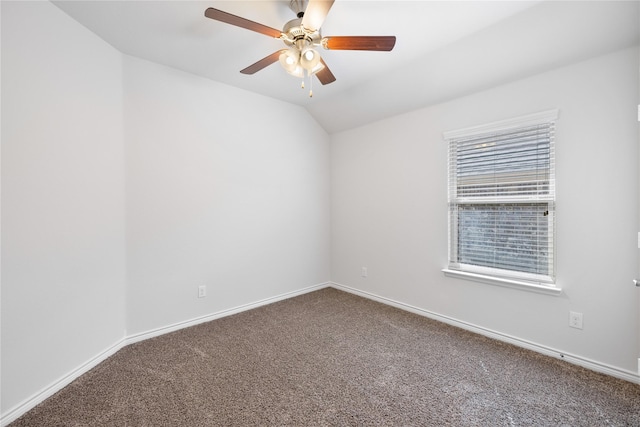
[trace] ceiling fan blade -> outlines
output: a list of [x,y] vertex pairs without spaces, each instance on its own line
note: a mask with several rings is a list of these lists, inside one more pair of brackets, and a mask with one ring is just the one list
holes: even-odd
[[240,71],[242,74],[246,74],[250,75],[255,73],[272,64],[278,61],[280,54],[285,50],[280,50],[273,53],[251,65]]
[[379,51],[391,51],[395,45],[396,40],[396,36],[331,36],[322,39],[322,44],[325,49],[334,50],[356,50]]
[[278,38],[282,35],[281,31],[255,22],[214,8],[209,7],[205,12],[205,16],[209,18],[260,33],[271,37]]
[[303,16],[301,24],[305,28],[311,31],[315,31],[320,29],[328,13],[334,2],[334,0],[309,0],[309,2]]
[[330,70],[327,65],[323,59],[321,59],[321,62],[324,66],[324,68],[315,74],[319,81],[324,85],[334,82],[336,79],[332,72]]

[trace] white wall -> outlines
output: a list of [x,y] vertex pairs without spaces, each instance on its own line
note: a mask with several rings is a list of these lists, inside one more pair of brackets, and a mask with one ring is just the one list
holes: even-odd
[[[547,348],[557,350],[606,367],[610,366],[624,374],[637,375],[638,339],[638,299],[631,281],[637,272],[638,164],[638,49],[630,49],[569,66],[459,99],[332,135],[332,280],[339,284],[468,323]],[[442,132],[556,108],[560,110],[556,136],[557,198],[557,283],[565,292],[559,297],[443,277],[441,270],[447,265],[447,193],[446,146],[442,138]],[[584,313],[584,330],[568,328],[569,310]],[[368,267],[368,278],[359,277],[362,266]]]
[[1,373],[3,413],[62,377],[121,340],[125,330],[125,255],[123,126],[122,117],[122,59],[119,53],[49,3],[19,2],[2,2],[2,230]]
[[[329,247],[329,137],[304,109],[120,54],[48,2],[2,2],[2,301],[1,408],[3,425],[127,342],[129,337],[265,300],[330,281]],[[197,299],[197,285],[208,285],[208,297]]]
[[[330,279],[329,250],[329,137],[304,109],[240,90],[146,61],[125,56],[125,113],[127,168],[127,257],[128,261],[127,332],[131,335],[326,282]],[[207,285],[207,298],[197,298],[197,285]]]

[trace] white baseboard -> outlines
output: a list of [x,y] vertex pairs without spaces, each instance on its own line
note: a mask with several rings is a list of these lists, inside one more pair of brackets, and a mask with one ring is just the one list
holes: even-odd
[[257,301],[178,323],[125,337],[69,373],[4,413],[0,417],[0,426],[4,427],[14,421],[37,405],[53,395],[127,345],[178,330],[252,309],[269,304],[325,288],[331,286],[330,281],[320,284]]
[[[485,328],[436,313],[394,300],[337,283],[331,282],[331,287],[388,305],[448,324],[485,336],[505,342],[578,365],[597,372],[605,374],[634,383],[640,384],[640,374],[618,368],[612,366],[558,350],[529,341]],[[639,360],[639,370],[640,368],[640,358]]]
[[238,313],[328,287],[331,287],[439,321],[476,333],[572,363],[594,371],[632,382],[640,384],[640,375],[598,362],[574,355],[565,353],[558,350],[488,329],[390,299],[333,282],[327,282],[279,295],[193,319],[125,337],[69,373],[9,410],[0,417],[0,426],[5,427],[36,406],[108,358],[127,345],[178,330]]
[[4,427],[11,423],[30,410],[68,385],[76,379],[90,370],[114,354],[125,346],[125,340],[122,339],[95,356],[91,359],[27,399],[10,409],[0,417],[0,425]]
[[228,316],[294,297],[325,288],[330,286],[331,282],[326,282],[320,284],[268,298],[206,315],[159,328],[127,336],[126,341],[126,345],[141,341],[189,327],[202,323],[208,322],[216,319]]

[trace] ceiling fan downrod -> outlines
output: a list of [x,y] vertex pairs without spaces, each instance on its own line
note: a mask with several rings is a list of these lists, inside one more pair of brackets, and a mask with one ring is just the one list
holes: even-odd
[[290,0],[289,7],[292,11],[296,14],[297,18],[302,18],[306,9],[308,4],[308,0]]

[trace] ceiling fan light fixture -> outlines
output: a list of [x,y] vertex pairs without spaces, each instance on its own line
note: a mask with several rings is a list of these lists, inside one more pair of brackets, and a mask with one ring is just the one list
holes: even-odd
[[312,49],[307,49],[304,54],[305,60],[310,61],[314,59],[315,55],[316,55]]
[[304,76],[304,70],[301,66],[297,65],[291,70],[287,70],[288,73],[295,77],[299,78],[303,78]]
[[299,52],[294,49],[287,49],[282,51],[279,57],[279,61],[282,66],[286,71],[290,73],[298,67],[299,69]]
[[320,61],[321,58],[319,53],[311,47],[307,47],[301,52],[300,59],[300,65],[310,73],[317,65]]

